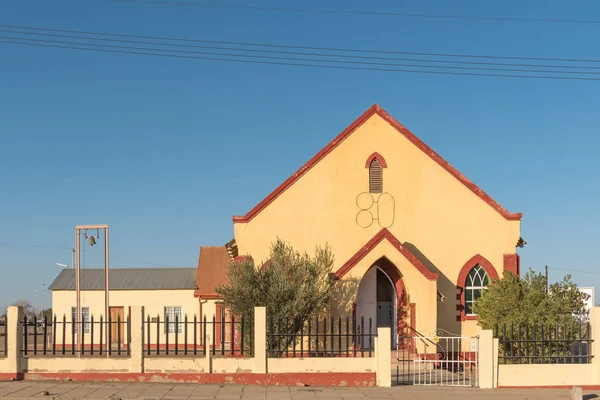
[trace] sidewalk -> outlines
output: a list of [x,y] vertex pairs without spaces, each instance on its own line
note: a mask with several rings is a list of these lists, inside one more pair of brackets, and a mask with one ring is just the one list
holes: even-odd
[[[483,399],[540,400],[569,399],[570,390],[527,389],[513,390],[503,389],[489,390],[431,387],[355,388],[270,387],[226,385],[227,386],[209,385],[151,383],[93,383],[51,382],[19,381],[21,382],[0,382],[0,398],[7,399],[37,398],[42,399],[171,399],[228,400],[235,399],[260,400],[270,400],[349,399],[353,400],[366,399],[380,400],[387,399],[418,400],[442,399],[471,400]],[[595,393],[588,392],[583,398],[587,400],[599,398]]]

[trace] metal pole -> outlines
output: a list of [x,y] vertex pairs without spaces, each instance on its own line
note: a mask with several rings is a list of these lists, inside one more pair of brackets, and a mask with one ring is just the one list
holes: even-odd
[[548,266],[546,264],[545,268],[545,272],[546,288],[546,293],[548,293],[549,289],[548,271]]
[[43,292],[45,288],[45,284],[43,284],[41,292],[40,309],[40,319],[42,319],[43,311],[44,313],[43,300]]
[[74,262],[75,254],[75,250],[76,249],[72,248],[72,259],[71,268],[74,268],[75,267]]
[[[108,321],[109,307],[109,256],[108,233],[108,227],[104,227],[104,241],[105,263],[105,312],[106,318]],[[110,328],[107,323],[106,330],[106,338],[110,337],[109,336],[109,330]],[[106,354],[108,358],[109,353],[107,350]],[[109,342],[108,345],[112,345]]]
[[[81,341],[81,330],[79,324],[80,317],[81,313],[80,294],[80,229],[76,227],[76,263],[76,312],[75,321],[77,329],[77,349]],[[78,358],[80,356],[80,352],[78,350],[76,353]]]

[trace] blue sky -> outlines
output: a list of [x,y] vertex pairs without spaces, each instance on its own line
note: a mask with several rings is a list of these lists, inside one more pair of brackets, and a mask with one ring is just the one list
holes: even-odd
[[[111,229],[111,267],[166,266],[196,266],[199,245],[221,245],[233,237],[231,215],[244,214],[372,104],[379,104],[510,211],[523,212],[522,235],[529,243],[521,252],[523,267],[550,267],[598,272],[595,252],[600,223],[598,171],[600,82],[536,80],[427,75],[255,65],[29,47],[0,43],[0,299],[0,307],[24,297],[32,300],[36,289],[49,284],[60,270],[54,263],[69,264],[75,224],[108,223]],[[508,22],[291,13],[97,1],[0,0],[0,24],[145,35],[328,47],[343,47],[406,51],[600,59],[594,40],[600,32],[600,25]],[[366,1],[285,2],[290,7],[445,14],[574,19],[600,19],[600,3],[589,1],[567,2],[561,0],[425,2],[381,1],[375,6]],[[575,282],[586,287],[600,283],[598,274],[574,273]],[[102,257],[88,252],[85,267],[101,266]],[[252,0],[252,5],[281,6],[277,1]],[[551,270],[551,279],[562,278],[563,271]],[[14,246],[3,242],[47,247]]]

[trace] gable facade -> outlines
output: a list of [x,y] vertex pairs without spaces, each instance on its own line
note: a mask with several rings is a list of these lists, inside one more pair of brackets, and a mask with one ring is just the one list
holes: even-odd
[[[477,328],[473,317],[465,313],[465,279],[472,267],[480,263],[485,265],[491,276],[500,276],[506,267],[517,274],[519,261],[515,249],[519,239],[521,214],[508,212],[376,104],[368,110],[298,171],[246,215],[233,218],[235,241],[240,255],[250,255],[258,262],[267,260],[271,243],[278,237],[291,244],[298,250],[312,252],[316,246],[329,244],[335,256],[335,270],[341,286],[355,279],[354,292],[359,296],[361,279],[377,264],[394,265],[404,288],[403,298],[394,305],[395,325],[406,323],[426,335],[441,328],[453,333],[467,334]],[[332,304],[332,312],[356,312],[356,297],[351,304]],[[352,260],[361,251],[365,253],[359,261]]]

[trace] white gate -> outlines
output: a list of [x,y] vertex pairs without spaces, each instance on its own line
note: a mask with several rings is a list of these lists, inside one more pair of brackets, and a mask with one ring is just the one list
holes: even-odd
[[398,336],[397,343],[396,385],[428,385],[478,387],[478,337],[448,337]]

